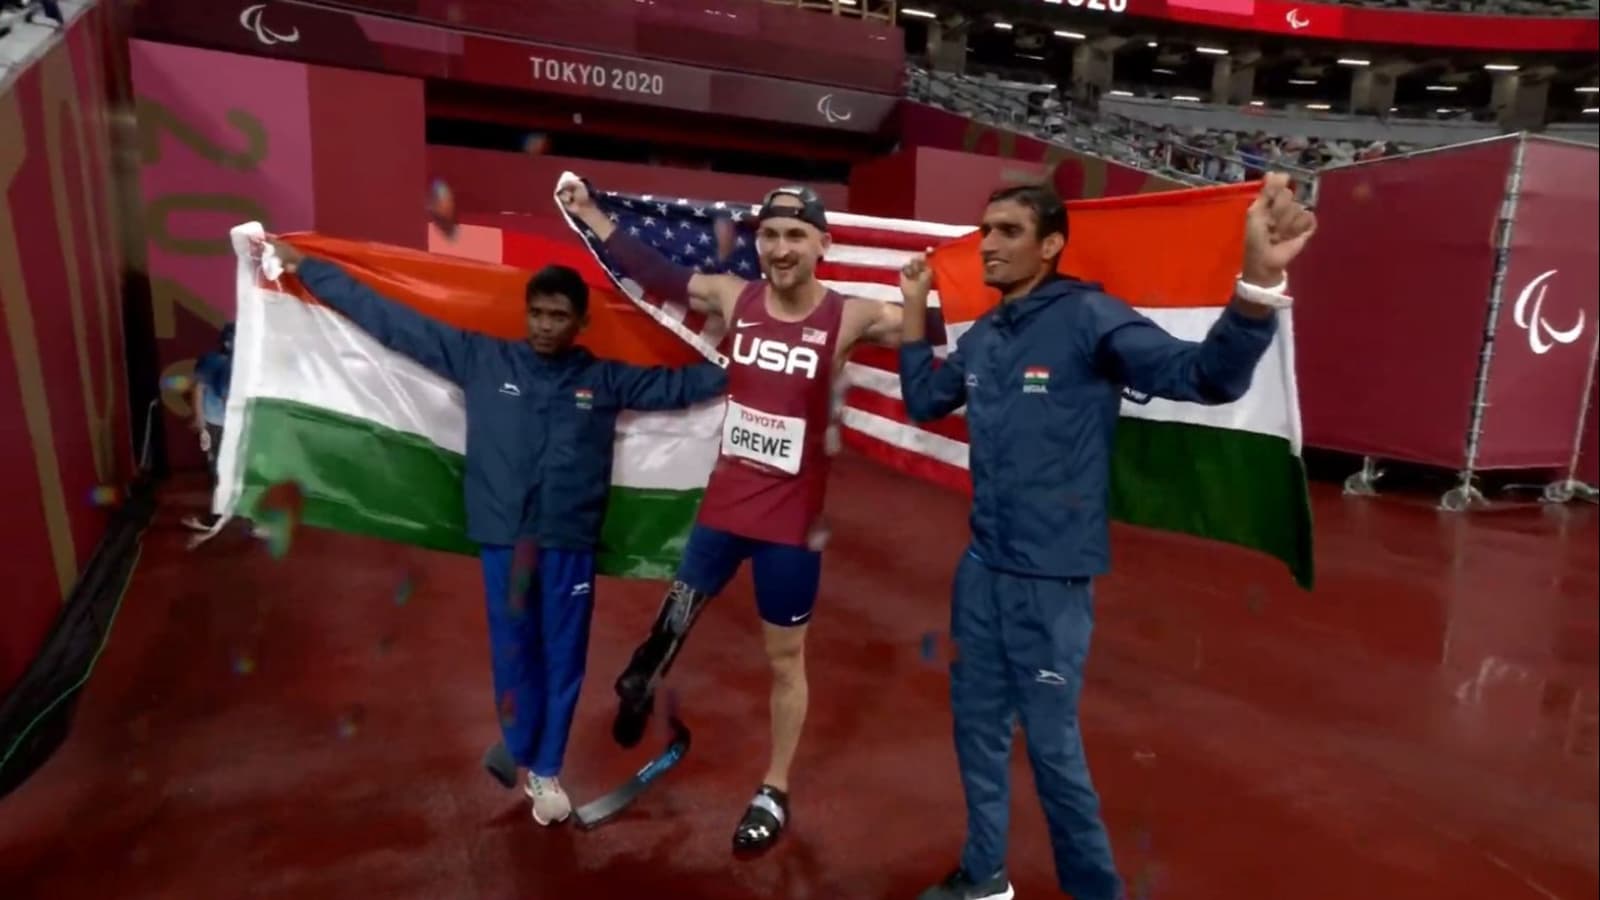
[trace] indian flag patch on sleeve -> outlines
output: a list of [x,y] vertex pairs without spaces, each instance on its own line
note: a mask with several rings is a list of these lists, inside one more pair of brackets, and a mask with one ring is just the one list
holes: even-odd
[[1023,376],[1023,393],[1047,393],[1050,374],[1048,367],[1036,366],[1030,366],[1025,369]]
[[575,404],[578,409],[593,409],[593,390],[586,388],[580,388],[575,390]]

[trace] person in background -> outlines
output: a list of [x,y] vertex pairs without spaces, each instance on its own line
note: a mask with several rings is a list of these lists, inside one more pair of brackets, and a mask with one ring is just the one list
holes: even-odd
[[[218,461],[225,419],[225,410],[231,373],[235,325],[229,322],[220,330],[217,348],[201,356],[196,363],[190,394],[192,414],[191,427],[198,436],[200,446],[206,457],[212,494],[217,489]],[[183,517],[182,523],[191,530],[208,533],[214,528],[218,517],[213,513]]]

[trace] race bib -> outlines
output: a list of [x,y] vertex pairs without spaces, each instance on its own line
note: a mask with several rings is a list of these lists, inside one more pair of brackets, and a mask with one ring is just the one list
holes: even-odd
[[754,462],[794,476],[800,472],[805,435],[806,423],[803,418],[780,416],[744,406],[730,399],[727,403],[727,411],[723,425],[722,451],[725,455]]

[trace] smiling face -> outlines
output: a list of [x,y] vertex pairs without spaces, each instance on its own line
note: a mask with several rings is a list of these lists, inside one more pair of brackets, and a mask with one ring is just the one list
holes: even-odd
[[1024,286],[1030,287],[1041,280],[1053,270],[1065,243],[1064,235],[1058,232],[1040,235],[1039,218],[1034,209],[1014,199],[1001,199],[989,204],[984,213],[980,229],[982,235],[981,254],[985,284],[999,289],[1006,296]]
[[[814,226],[796,218],[782,217],[770,217],[761,222],[757,230],[756,247],[762,271],[774,288],[784,293],[808,283],[815,278],[816,266],[830,245],[830,237]],[[800,209],[802,204],[798,198],[780,195],[771,202],[772,207]]]

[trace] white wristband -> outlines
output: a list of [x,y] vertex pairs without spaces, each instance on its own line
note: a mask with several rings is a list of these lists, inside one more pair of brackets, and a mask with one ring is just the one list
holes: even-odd
[[1245,282],[1241,274],[1236,280],[1235,293],[1240,299],[1276,309],[1287,309],[1293,304],[1293,298],[1286,293],[1289,281],[1286,275],[1280,283],[1269,288]]

